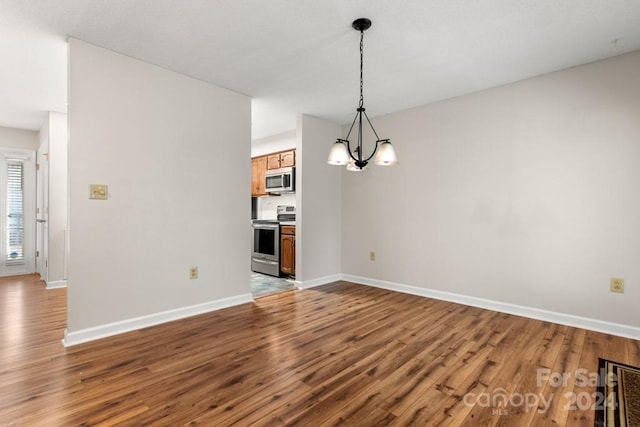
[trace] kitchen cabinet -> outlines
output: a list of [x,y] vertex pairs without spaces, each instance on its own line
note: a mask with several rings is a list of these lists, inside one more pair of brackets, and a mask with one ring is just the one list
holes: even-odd
[[269,154],[267,157],[267,170],[277,169],[287,167],[291,167],[295,166],[295,150],[289,150],[281,152]]
[[281,225],[280,258],[280,270],[283,275],[295,275],[295,226],[291,225]]
[[252,169],[251,192],[252,197],[264,196],[268,194],[265,190],[265,172],[269,170],[295,166],[295,150],[289,150],[252,158]]
[[251,196],[254,197],[267,195],[267,192],[265,190],[265,172],[267,168],[267,156],[262,156],[260,157],[252,158],[252,168],[251,191]]

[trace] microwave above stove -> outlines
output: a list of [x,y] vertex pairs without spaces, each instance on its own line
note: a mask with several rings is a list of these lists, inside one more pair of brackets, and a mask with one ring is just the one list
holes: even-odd
[[269,193],[278,193],[295,192],[295,168],[291,167],[277,169],[267,170],[265,174],[265,190]]

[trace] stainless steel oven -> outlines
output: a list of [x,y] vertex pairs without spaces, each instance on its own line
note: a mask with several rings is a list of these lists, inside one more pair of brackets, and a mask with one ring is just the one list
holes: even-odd
[[280,227],[278,221],[260,220],[253,220],[252,224],[253,238],[251,260],[251,270],[257,272],[274,276],[279,276],[279,272],[280,250],[279,246],[280,238]]

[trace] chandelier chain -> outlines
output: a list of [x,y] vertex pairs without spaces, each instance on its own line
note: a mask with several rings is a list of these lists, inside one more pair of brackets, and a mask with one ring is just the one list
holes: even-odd
[[363,106],[363,38],[364,32],[365,31],[361,30],[360,47],[360,96],[359,107],[362,108]]

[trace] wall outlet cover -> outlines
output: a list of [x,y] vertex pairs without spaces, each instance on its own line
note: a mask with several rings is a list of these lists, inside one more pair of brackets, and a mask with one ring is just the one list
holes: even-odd
[[108,196],[108,187],[107,185],[99,184],[90,184],[90,193],[89,198],[92,199],[103,200],[107,200]]
[[610,281],[610,291],[613,292],[620,293],[624,293],[624,279],[620,278],[611,278]]

